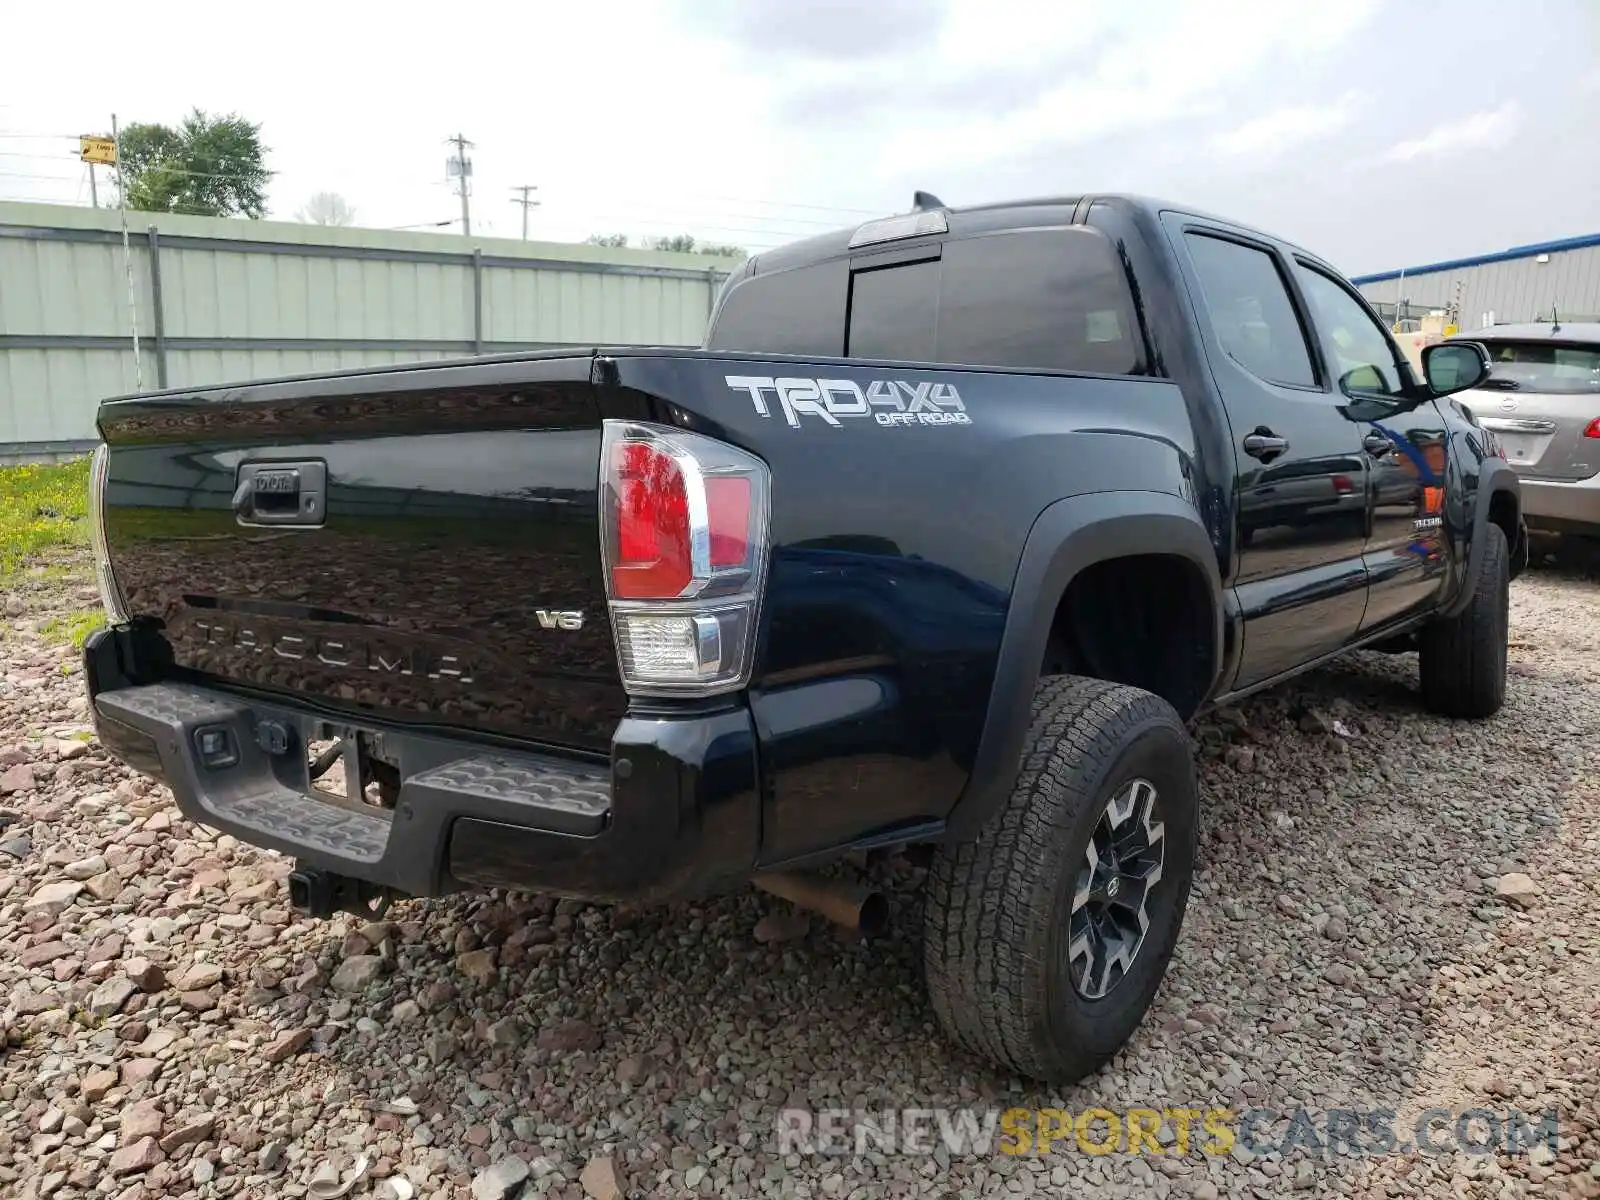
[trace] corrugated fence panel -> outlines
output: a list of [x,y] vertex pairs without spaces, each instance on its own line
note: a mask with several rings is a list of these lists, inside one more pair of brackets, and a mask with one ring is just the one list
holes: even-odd
[[[553,345],[698,345],[715,292],[733,263],[695,255],[140,213],[129,214],[145,390],[403,363]],[[0,459],[48,445],[91,439],[99,400],[136,389],[118,214],[101,210],[0,202]]]
[[696,344],[701,340],[712,294],[710,282],[644,276],[602,275],[486,268],[484,274],[484,340],[497,343],[576,343],[674,345]]
[[132,390],[134,381],[130,351],[83,349],[19,349],[0,354],[0,443],[52,443],[93,437],[94,415],[101,397]]

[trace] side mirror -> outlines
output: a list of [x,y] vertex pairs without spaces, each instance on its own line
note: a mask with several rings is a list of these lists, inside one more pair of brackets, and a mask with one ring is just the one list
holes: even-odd
[[1490,362],[1487,348],[1479,342],[1448,342],[1427,346],[1422,351],[1422,363],[1424,376],[1434,396],[1443,396],[1478,386],[1488,378]]
[[1377,367],[1370,365],[1363,365],[1353,368],[1339,378],[1340,390],[1347,396],[1369,395],[1373,394],[1384,395],[1388,393],[1389,389],[1382,373]]

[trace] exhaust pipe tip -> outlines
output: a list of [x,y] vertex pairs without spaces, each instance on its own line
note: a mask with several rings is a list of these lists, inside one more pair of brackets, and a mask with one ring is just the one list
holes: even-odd
[[844,928],[869,936],[878,936],[887,929],[890,913],[887,897],[872,887],[823,877],[807,872],[772,872],[756,876],[752,881],[758,888],[826,918]]

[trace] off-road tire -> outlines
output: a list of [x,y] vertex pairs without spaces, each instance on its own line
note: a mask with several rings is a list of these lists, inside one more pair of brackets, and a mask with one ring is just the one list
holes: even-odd
[[1491,521],[1480,534],[1485,538],[1483,559],[1471,600],[1459,614],[1432,622],[1421,630],[1419,638],[1420,689],[1425,707],[1433,713],[1455,718],[1487,718],[1503,706],[1506,691],[1510,555],[1503,530]]
[[[1193,870],[1197,788],[1190,742],[1179,715],[1161,698],[1138,689],[1077,676],[1042,678],[1035,693],[1032,720],[1016,785],[1005,804],[972,841],[941,847],[933,858],[925,901],[924,960],[931,1005],[949,1036],[961,1046],[1030,1078],[1068,1083],[1094,1072],[1124,1044],[1146,1012],[1171,956],[1182,922]],[[1067,959],[1067,930],[1076,882],[1088,842],[1108,801],[1123,785],[1139,777],[1154,783],[1166,844],[1162,878],[1150,891],[1148,932],[1125,977],[1102,998],[1088,1001],[1075,988]]]

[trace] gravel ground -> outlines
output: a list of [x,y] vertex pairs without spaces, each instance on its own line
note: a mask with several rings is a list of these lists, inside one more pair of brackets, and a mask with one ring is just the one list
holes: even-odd
[[[1513,586],[1513,674],[1507,710],[1487,725],[1450,724],[1418,710],[1414,658],[1367,655],[1251,701],[1202,727],[1202,862],[1183,938],[1158,1003],[1131,1044],[1100,1076],[1066,1092],[1041,1089],[953,1052],[940,1040],[921,992],[917,871],[901,859],[874,868],[893,892],[896,920],[888,937],[854,942],[753,892],[660,911],[593,908],[536,896],[490,894],[395,905],[384,923],[298,921],[286,906],[287,861],[187,823],[165,793],[108,759],[90,738],[75,653],[39,633],[46,619],[92,601],[84,579],[31,576],[9,587],[0,639],[0,1175],[0,1196],[332,1197],[362,1155],[368,1166],[347,1194],[434,1197],[681,1195],[1600,1196],[1600,772],[1599,571],[1544,565]],[[774,1129],[779,1108],[1166,1107],[1561,1110],[1557,1154],[1354,1158],[1269,1155],[779,1156]]]

